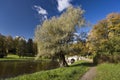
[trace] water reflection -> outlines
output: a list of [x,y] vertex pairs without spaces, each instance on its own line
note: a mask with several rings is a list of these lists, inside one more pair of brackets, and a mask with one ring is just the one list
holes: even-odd
[[0,64],[0,79],[3,78],[15,77],[16,76],[25,74],[29,73],[38,72],[36,71],[46,70],[53,69],[59,67],[58,62],[54,61],[1,61]]

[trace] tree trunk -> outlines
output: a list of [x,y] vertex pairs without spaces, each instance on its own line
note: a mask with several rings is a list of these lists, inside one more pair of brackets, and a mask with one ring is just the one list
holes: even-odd
[[65,55],[61,53],[60,53],[59,57],[59,61],[60,67],[68,67],[68,65],[65,59]]

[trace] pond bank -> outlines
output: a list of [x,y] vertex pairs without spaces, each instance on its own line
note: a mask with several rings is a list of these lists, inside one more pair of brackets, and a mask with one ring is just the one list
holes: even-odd
[[14,78],[6,79],[9,80],[79,80],[80,76],[81,77],[87,70],[88,72],[89,66],[87,66],[84,64],[82,63],[87,63],[89,62],[80,61],[76,63],[75,62],[72,66],[71,64],[70,67],[64,67],[51,70],[37,72],[32,74],[26,74],[28,75],[19,76]]

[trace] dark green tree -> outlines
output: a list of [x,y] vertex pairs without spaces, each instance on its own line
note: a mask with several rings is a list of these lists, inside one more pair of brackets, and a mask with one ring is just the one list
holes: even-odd
[[34,52],[34,44],[32,39],[28,39],[27,46],[27,50],[28,56],[34,56],[35,55]]
[[26,40],[22,39],[19,39],[17,46],[16,50],[17,48],[16,52],[17,50],[17,54],[19,57],[23,57],[27,55],[26,53],[27,53],[26,47],[27,48],[26,44]]
[[5,42],[6,44],[5,40],[5,36],[4,36],[0,34],[0,58],[2,58],[7,55],[6,50],[6,49]]

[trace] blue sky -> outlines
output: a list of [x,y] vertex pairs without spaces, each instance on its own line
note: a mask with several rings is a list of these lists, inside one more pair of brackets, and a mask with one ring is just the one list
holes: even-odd
[[[49,18],[53,16],[59,16],[65,9],[71,5],[76,6],[80,6],[80,4],[85,11],[85,13],[84,15],[87,21],[91,22],[93,24],[97,23],[100,19],[101,20],[105,18],[107,14],[114,12],[120,12],[120,0],[0,0],[0,33],[4,35],[12,35],[13,37],[16,36],[24,36],[26,38],[33,38],[34,34],[34,31],[37,25],[40,24],[41,21],[47,18]],[[84,30],[89,30],[86,28],[84,28]]]

